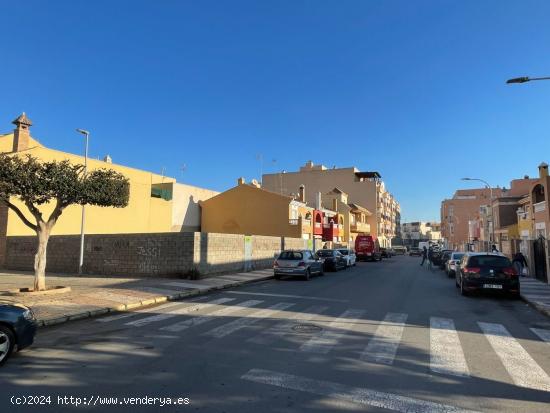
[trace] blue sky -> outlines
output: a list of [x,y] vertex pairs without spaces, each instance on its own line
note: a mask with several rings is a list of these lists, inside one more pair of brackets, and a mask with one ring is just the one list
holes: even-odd
[[512,178],[536,174],[539,162],[550,161],[550,81],[505,86],[505,79],[517,76],[550,76],[550,2],[544,0],[326,1],[173,1],[28,1],[23,3],[1,0],[2,32],[0,36],[1,68],[0,132],[9,132],[12,120],[24,110],[34,122],[33,134],[48,146],[71,152],[82,151],[82,139],[73,131],[77,127],[91,130],[91,157],[102,157],[109,153],[115,162],[166,174],[191,184],[222,190],[233,186],[239,175],[251,180],[261,172],[257,154],[264,154],[264,172],[295,170],[308,159],[330,166],[356,166],[362,170],[379,170],[389,188],[401,202],[404,220],[438,220],[440,201],[459,187],[469,187],[458,180],[465,175],[482,177],[495,185],[507,185]]

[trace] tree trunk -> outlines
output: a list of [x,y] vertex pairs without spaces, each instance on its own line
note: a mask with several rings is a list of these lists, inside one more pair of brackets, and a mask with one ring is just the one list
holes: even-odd
[[46,268],[47,246],[50,234],[51,229],[46,225],[40,225],[37,231],[38,243],[37,253],[36,251],[34,266],[35,273],[34,286],[34,291],[42,291],[46,290],[45,273]]

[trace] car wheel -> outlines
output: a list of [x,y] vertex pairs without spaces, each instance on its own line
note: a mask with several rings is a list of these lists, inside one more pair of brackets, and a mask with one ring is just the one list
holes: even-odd
[[277,274],[275,274],[274,277],[276,280],[280,280],[281,279],[281,275]]
[[323,269],[321,266],[321,268],[318,274],[320,275],[318,276],[324,276],[325,274]]
[[310,279],[310,271],[308,268],[305,273],[305,276],[304,277],[306,281],[309,281]]
[[469,292],[464,289],[463,281],[461,279],[460,286],[460,291],[462,296],[468,296]]
[[7,327],[0,325],[0,365],[7,361],[11,354],[13,350],[15,343],[15,338],[13,332]]

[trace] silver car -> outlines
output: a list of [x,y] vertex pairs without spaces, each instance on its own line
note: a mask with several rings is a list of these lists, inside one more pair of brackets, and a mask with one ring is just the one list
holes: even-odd
[[356,256],[353,250],[349,249],[338,249],[338,250],[344,257],[346,261],[346,266],[348,267],[355,266],[356,264]]
[[323,268],[323,263],[310,250],[284,250],[280,254],[274,262],[273,266],[275,279],[280,279],[283,275],[296,276],[304,277],[308,281],[311,275],[317,274],[320,275],[324,275]]
[[451,277],[455,275],[457,268],[457,266],[460,262],[462,258],[465,254],[464,252],[452,252],[446,264],[446,272],[449,277]]

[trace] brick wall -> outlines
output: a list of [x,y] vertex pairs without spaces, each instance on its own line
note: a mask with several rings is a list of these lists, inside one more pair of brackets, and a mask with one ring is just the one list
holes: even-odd
[[[252,236],[245,240],[245,235],[205,233],[179,233],[175,233],[91,235],[85,237],[84,272],[88,274],[130,276],[181,276],[195,267],[202,274],[211,274],[267,268],[271,267],[275,253],[279,253],[283,244],[287,248],[301,249],[307,247],[307,241],[300,239],[260,236]],[[51,236],[48,246],[47,272],[74,273],[78,271],[80,236]],[[6,268],[16,270],[32,270],[36,244],[36,237],[7,237],[6,250]],[[247,253],[245,243],[249,243]]]

